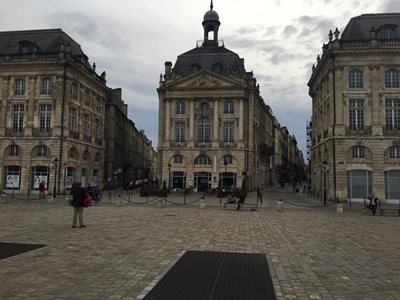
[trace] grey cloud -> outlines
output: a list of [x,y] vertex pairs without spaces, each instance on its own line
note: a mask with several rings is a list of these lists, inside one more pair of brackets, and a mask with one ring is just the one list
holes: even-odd
[[383,12],[400,12],[400,2],[397,0],[387,0],[389,1],[385,1],[382,5],[381,3],[380,10]]
[[287,37],[289,37],[296,34],[298,32],[297,28],[292,25],[290,25],[286,26],[283,30],[283,34]]

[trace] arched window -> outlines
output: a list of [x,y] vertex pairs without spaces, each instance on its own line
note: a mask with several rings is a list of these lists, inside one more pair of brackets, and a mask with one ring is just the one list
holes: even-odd
[[196,157],[194,164],[197,165],[211,165],[212,163],[211,159],[206,155],[198,155],[200,156]]
[[366,148],[363,146],[356,146],[352,147],[352,157],[355,158],[365,158],[366,154]]
[[48,155],[48,147],[44,145],[40,145],[35,148],[36,156],[41,157],[47,157]]
[[385,88],[399,88],[399,71],[397,70],[391,69],[385,71]]
[[359,70],[350,70],[349,73],[349,88],[363,88],[363,71]]
[[198,142],[210,142],[211,140],[211,126],[210,122],[208,118],[200,118],[198,122]]
[[229,154],[227,154],[223,156],[223,161],[224,165],[232,164],[233,162],[233,156]]
[[83,153],[83,160],[87,161],[90,160],[90,152],[87,150],[86,149]]
[[400,157],[400,147],[398,146],[393,146],[389,148],[389,157],[393,159],[399,159]]
[[75,147],[71,147],[73,148],[70,148],[68,155],[70,158],[77,159],[78,157],[78,152],[76,148]]
[[101,157],[100,153],[97,152],[95,155],[95,162],[100,162],[101,161]]
[[200,111],[203,113],[207,113],[208,111],[208,104],[204,102],[205,103],[201,103],[200,107]]
[[174,163],[178,164],[182,164],[183,162],[183,156],[178,154],[174,156]]
[[11,156],[19,156],[20,154],[20,148],[19,146],[14,144],[15,145],[10,145],[8,148],[8,155]]

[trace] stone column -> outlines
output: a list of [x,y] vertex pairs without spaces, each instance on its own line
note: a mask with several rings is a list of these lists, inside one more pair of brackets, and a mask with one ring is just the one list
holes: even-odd
[[166,100],[165,105],[166,105],[165,108],[166,113],[165,116],[165,131],[166,135],[165,137],[165,141],[169,142],[171,140],[170,131],[170,123],[171,115],[170,108],[171,102],[168,100]]
[[192,143],[194,139],[194,124],[195,120],[194,113],[194,101],[192,98],[189,103],[189,142]]
[[239,101],[239,134],[239,141],[243,141],[243,128],[244,122],[243,124],[244,116],[244,101],[245,100],[241,99]]
[[214,103],[214,109],[213,132],[213,142],[214,140],[217,144],[219,140],[219,119],[218,104],[218,100],[215,100]]

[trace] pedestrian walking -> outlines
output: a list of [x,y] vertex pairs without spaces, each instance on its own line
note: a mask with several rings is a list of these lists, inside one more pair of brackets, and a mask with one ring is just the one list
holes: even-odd
[[39,199],[45,198],[45,191],[46,185],[45,187],[45,182],[43,179],[39,184]]
[[83,187],[82,188],[80,183],[74,183],[71,190],[71,194],[73,198],[71,204],[73,206],[74,210],[72,226],[74,228],[76,227],[77,219],[78,217],[80,227],[86,227],[83,223],[84,200],[84,199],[86,192],[84,188]]

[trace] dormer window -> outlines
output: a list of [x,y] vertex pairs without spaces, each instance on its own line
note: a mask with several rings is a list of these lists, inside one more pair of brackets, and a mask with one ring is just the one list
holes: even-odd
[[383,39],[394,39],[395,37],[395,32],[394,28],[390,27],[386,27],[380,30],[380,38]]
[[223,68],[223,66],[221,65],[222,64],[216,63],[212,65],[212,70],[216,73],[221,73]]
[[33,44],[31,42],[27,41],[22,41],[20,42],[19,43],[19,52],[22,54],[28,54],[33,52]]
[[197,72],[201,70],[201,66],[197,64],[192,64],[191,67],[191,72],[193,73]]

